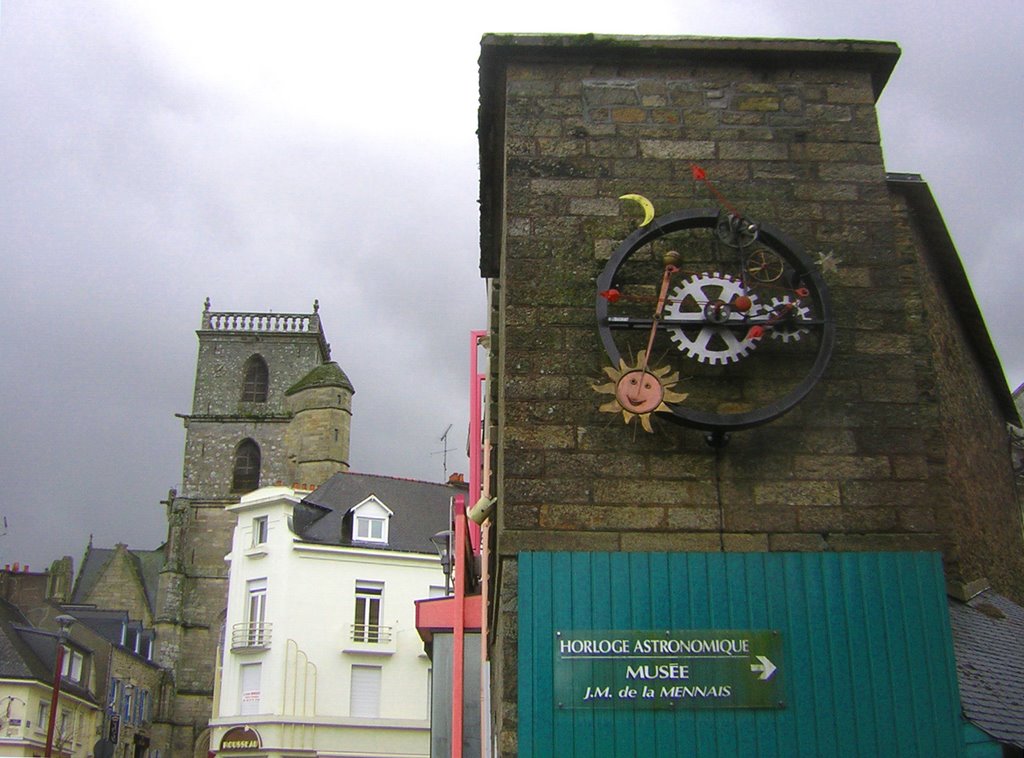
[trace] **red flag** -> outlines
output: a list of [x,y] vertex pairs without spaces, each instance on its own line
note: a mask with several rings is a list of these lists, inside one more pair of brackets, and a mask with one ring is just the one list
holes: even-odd
[[699,181],[704,181],[707,179],[706,172],[699,166],[695,164],[691,164],[692,175],[694,180]]
[[599,293],[599,295],[605,299],[610,303],[615,303],[619,300],[621,296],[621,292],[616,289],[609,289]]

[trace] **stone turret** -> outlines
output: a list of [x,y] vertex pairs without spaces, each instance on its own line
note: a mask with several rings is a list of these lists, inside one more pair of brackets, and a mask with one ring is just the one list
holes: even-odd
[[285,432],[284,445],[291,482],[316,486],[327,480],[332,475],[349,469],[349,458],[353,387],[348,377],[336,362],[328,362],[317,367],[285,391],[285,407],[293,416]]

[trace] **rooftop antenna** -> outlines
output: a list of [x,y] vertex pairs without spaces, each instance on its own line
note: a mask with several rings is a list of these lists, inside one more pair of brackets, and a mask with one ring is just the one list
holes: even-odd
[[447,470],[447,452],[454,451],[455,448],[447,448],[449,433],[453,424],[449,424],[444,432],[440,437],[439,440],[442,444],[442,450],[431,453],[431,455],[443,455],[443,481],[447,481],[448,477]]
[[5,537],[8,533],[8,524],[7,517],[3,515],[2,520],[2,527],[0,527],[0,537]]

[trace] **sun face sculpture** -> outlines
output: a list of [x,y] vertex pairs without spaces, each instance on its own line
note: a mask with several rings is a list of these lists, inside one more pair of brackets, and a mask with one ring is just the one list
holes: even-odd
[[686,399],[687,394],[673,391],[673,387],[679,380],[678,372],[670,374],[670,367],[652,368],[647,366],[646,351],[639,351],[635,365],[631,366],[621,359],[618,368],[607,366],[603,369],[612,382],[600,385],[591,385],[596,392],[613,395],[613,399],[601,405],[599,411],[613,413],[622,412],[624,423],[628,424],[637,417],[645,431],[653,432],[649,415],[654,412],[672,412],[665,403],[679,403]]

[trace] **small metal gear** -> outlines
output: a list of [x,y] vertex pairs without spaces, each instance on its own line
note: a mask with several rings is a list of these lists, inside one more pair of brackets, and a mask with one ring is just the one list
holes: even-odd
[[731,213],[723,213],[718,218],[715,230],[719,240],[733,248],[739,249],[747,247],[757,239],[759,230],[756,224],[738,215]]
[[770,332],[771,338],[785,342],[797,341],[810,330],[806,327],[799,327],[795,324],[810,317],[810,309],[788,295],[780,297],[775,297],[770,302],[762,307],[761,316],[771,317],[772,314],[779,314],[780,310],[788,306],[793,306],[789,315],[773,326]]
[[737,361],[748,354],[757,344],[755,340],[746,338],[746,314],[733,307],[734,299],[743,295],[750,299],[749,314],[758,312],[757,296],[746,289],[741,282],[729,276],[716,273],[710,274],[697,274],[690,277],[672,291],[664,311],[665,319],[684,322],[693,321],[693,326],[673,326],[666,330],[681,352],[704,363],[716,365]]

